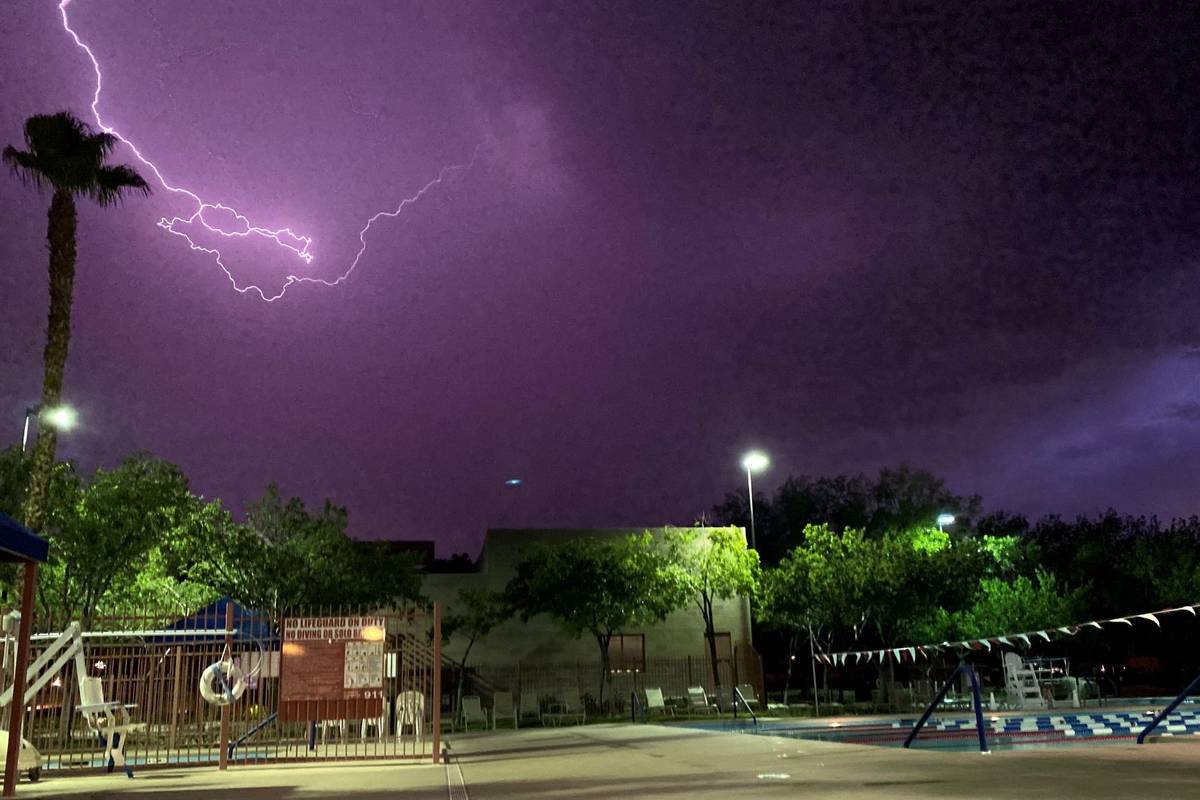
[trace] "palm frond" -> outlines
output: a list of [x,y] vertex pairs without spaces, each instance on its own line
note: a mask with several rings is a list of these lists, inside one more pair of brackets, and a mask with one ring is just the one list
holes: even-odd
[[108,166],[104,163],[120,141],[114,134],[104,131],[97,132],[67,111],[54,114],[33,116],[26,120],[24,131],[27,151],[18,151],[10,147],[5,152],[4,159],[22,179],[37,186],[48,186],[93,199],[104,207],[119,202],[129,190],[149,194],[150,188],[137,172],[127,166]]
[[129,193],[136,192],[145,196],[151,194],[151,187],[136,171],[125,165],[104,167],[96,171],[94,181],[82,193],[102,206],[109,206],[119,203]]
[[39,189],[44,187],[46,182],[46,176],[39,166],[36,156],[30,152],[18,150],[10,145],[5,148],[0,156],[14,174],[26,185],[32,185]]

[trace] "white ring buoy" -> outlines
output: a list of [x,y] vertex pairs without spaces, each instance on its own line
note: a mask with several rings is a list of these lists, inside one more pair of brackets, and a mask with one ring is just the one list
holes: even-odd
[[220,661],[209,665],[202,674],[200,685],[200,694],[205,701],[213,705],[222,706],[231,704],[241,697],[245,689],[245,676],[240,668],[231,661]]

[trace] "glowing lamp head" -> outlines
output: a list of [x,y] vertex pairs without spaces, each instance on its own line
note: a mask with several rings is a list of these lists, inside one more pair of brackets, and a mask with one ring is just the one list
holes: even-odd
[[60,431],[69,431],[76,427],[78,420],[77,414],[75,410],[69,406],[65,405],[61,405],[42,410],[41,421]]
[[947,513],[938,514],[936,521],[939,526],[947,526],[952,525],[955,521],[955,515]]
[[742,463],[743,468],[751,472],[758,472],[768,467],[770,462],[768,458],[764,453],[757,451],[753,451],[744,456]]

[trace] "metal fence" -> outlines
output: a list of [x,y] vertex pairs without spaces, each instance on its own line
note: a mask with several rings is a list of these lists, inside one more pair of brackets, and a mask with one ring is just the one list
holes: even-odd
[[[311,721],[280,722],[281,620],[265,614],[232,619],[228,637],[225,614],[178,616],[170,613],[150,612],[89,620],[83,635],[85,677],[100,677],[104,700],[127,704],[133,725],[124,750],[130,766],[269,763],[287,761],[383,759],[434,757],[440,730],[440,620],[436,610],[413,606],[393,609],[313,609],[295,615],[312,617],[366,615],[385,618],[383,712],[371,719],[328,719],[329,713],[314,712]],[[23,735],[41,754],[45,770],[76,770],[102,767],[102,748],[78,710],[80,685],[75,660],[71,660],[33,697],[26,710]],[[198,692],[203,671],[224,656],[228,638],[231,657],[248,677],[243,695],[226,708],[226,730],[222,738],[222,709],[205,701]],[[65,624],[63,620],[35,619],[31,661],[47,648]]]
[[510,691],[515,697],[536,692],[543,706],[551,705],[569,691],[579,691],[590,713],[624,713],[631,693],[641,694],[646,688],[660,688],[666,700],[686,706],[688,687],[702,686],[713,700],[725,708],[733,687],[741,683],[761,686],[761,667],[755,675],[755,665],[746,663],[744,658],[718,658],[719,690],[714,682],[710,660],[706,656],[648,657],[642,669],[613,671],[603,689],[603,703],[601,703],[601,670],[599,659],[564,662],[526,662],[469,666],[464,694],[480,694],[488,702],[496,691]]

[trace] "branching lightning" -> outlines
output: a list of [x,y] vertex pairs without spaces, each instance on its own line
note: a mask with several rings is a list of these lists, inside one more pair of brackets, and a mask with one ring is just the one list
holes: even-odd
[[[104,122],[99,107],[103,86],[103,76],[99,62],[91,49],[70,25],[67,8],[73,0],[60,0],[59,5],[63,28],[91,61],[96,81],[90,109],[98,127],[114,136],[128,147],[142,164],[151,171],[161,186],[168,192],[185,197],[194,204],[195,210],[187,217],[161,218],[157,224],[166,231],[185,240],[191,250],[211,255],[237,292],[258,294],[265,302],[273,302],[283,297],[290,286],[301,283],[313,283],[333,287],[348,279],[357,267],[367,248],[366,234],[378,219],[398,217],[408,206],[417,202],[428,192],[452,176],[471,167],[479,154],[481,146],[476,147],[467,163],[444,167],[435,178],[424,185],[414,194],[401,200],[394,209],[379,211],[368,219],[358,235],[361,246],[344,272],[333,280],[289,274],[277,294],[270,295],[256,284],[239,285],[237,280],[225,263],[218,249],[197,244],[183,228],[196,224],[213,234],[228,238],[259,237],[270,240],[307,264],[313,263],[312,239],[289,228],[271,229],[254,225],[249,218],[230,206],[205,200],[189,189],[170,183],[157,166],[146,157],[133,142],[113,127]],[[212,217],[231,217],[234,224],[213,222]]]

